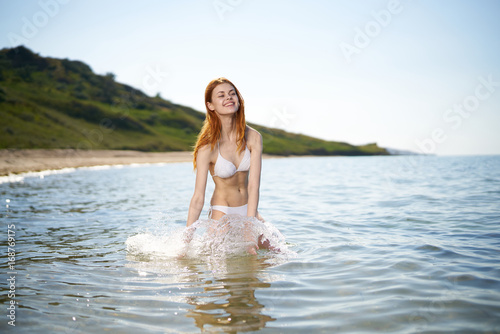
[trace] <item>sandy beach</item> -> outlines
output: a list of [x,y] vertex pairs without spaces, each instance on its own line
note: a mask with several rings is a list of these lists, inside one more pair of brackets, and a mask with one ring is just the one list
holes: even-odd
[[163,163],[186,162],[192,161],[192,156],[191,152],[147,152],[133,151],[111,150],[83,150],[61,149],[35,149],[31,150],[25,149],[21,150],[15,149],[5,149],[0,151],[0,176],[25,172],[67,168],[70,167],[83,167],[103,165],[137,164],[152,163]]
[[[126,150],[84,150],[62,149],[4,149],[0,151],[0,176],[15,174],[26,172],[33,172],[45,170],[55,170],[65,168],[69,168],[86,167],[104,165],[121,165],[136,164],[159,163],[167,163],[192,162],[192,152],[183,151],[177,152],[146,152]],[[264,154],[262,158],[275,158],[279,156],[276,156]]]

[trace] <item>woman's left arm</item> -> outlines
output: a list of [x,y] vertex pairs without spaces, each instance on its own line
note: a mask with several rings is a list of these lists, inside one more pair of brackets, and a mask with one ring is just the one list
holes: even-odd
[[257,131],[253,129],[249,129],[248,141],[248,145],[251,153],[251,158],[249,175],[248,186],[248,199],[247,216],[252,217],[256,217],[258,214],[258,207],[260,187],[261,174],[262,160],[262,149],[263,151],[262,136]]

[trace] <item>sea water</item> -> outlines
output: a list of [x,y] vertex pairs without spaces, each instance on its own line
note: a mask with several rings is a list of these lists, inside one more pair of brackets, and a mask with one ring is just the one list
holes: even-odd
[[[209,180],[204,209],[188,247],[184,241],[187,211],[194,187],[194,175],[190,163],[88,168],[29,174],[0,178],[2,228],[0,273],[2,282],[0,331],[26,333],[197,333],[201,332],[324,333],[500,333],[500,156],[443,157],[437,156],[400,156],[396,157],[330,157],[265,159],[263,165],[259,210],[265,222],[232,217],[217,223],[208,219],[207,210],[214,184]],[[249,236],[265,235],[276,247],[251,256],[245,252]],[[15,327],[9,324],[9,305],[14,302]],[[15,245],[8,250],[8,230],[15,231]]]

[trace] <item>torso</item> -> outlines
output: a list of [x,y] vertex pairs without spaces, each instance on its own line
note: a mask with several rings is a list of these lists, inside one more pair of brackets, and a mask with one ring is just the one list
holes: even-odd
[[[215,185],[214,193],[212,194],[211,205],[220,205],[232,207],[242,206],[248,203],[248,171],[241,171],[228,178],[213,177]],[[213,164],[211,164],[210,170],[213,176]]]
[[[249,171],[244,169],[248,169],[249,165],[250,153],[247,146],[242,152],[237,152],[236,144],[228,145],[223,143],[219,147],[219,142],[215,147],[212,155],[214,156],[210,164],[209,169],[215,184],[215,188],[211,202],[212,205],[220,205],[234,207],[244,205],[248,203],[248,177]],[[228,174],[228,169],[233,170],[233,175]],[[214,170],[218,163],[218,171]],[[217,176],[217,172],[222,175]],[[224,148],[221,152],[220,147]],[[220,167],[226,167],[221,169]]]

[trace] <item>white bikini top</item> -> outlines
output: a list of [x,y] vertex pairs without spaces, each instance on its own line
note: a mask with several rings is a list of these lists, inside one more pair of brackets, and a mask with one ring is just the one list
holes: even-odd
[[243,158],[239,164],[238,168],[231,162],[222,157],[220,153],[220,147],[218,142],[218,156],[214,168],[214,172],[213,177],[217,176],[221,178],[228,178],[240,171],[248,171],[250,167],[250,159],[251,155],[248,147],[245,147],[245,152]]

